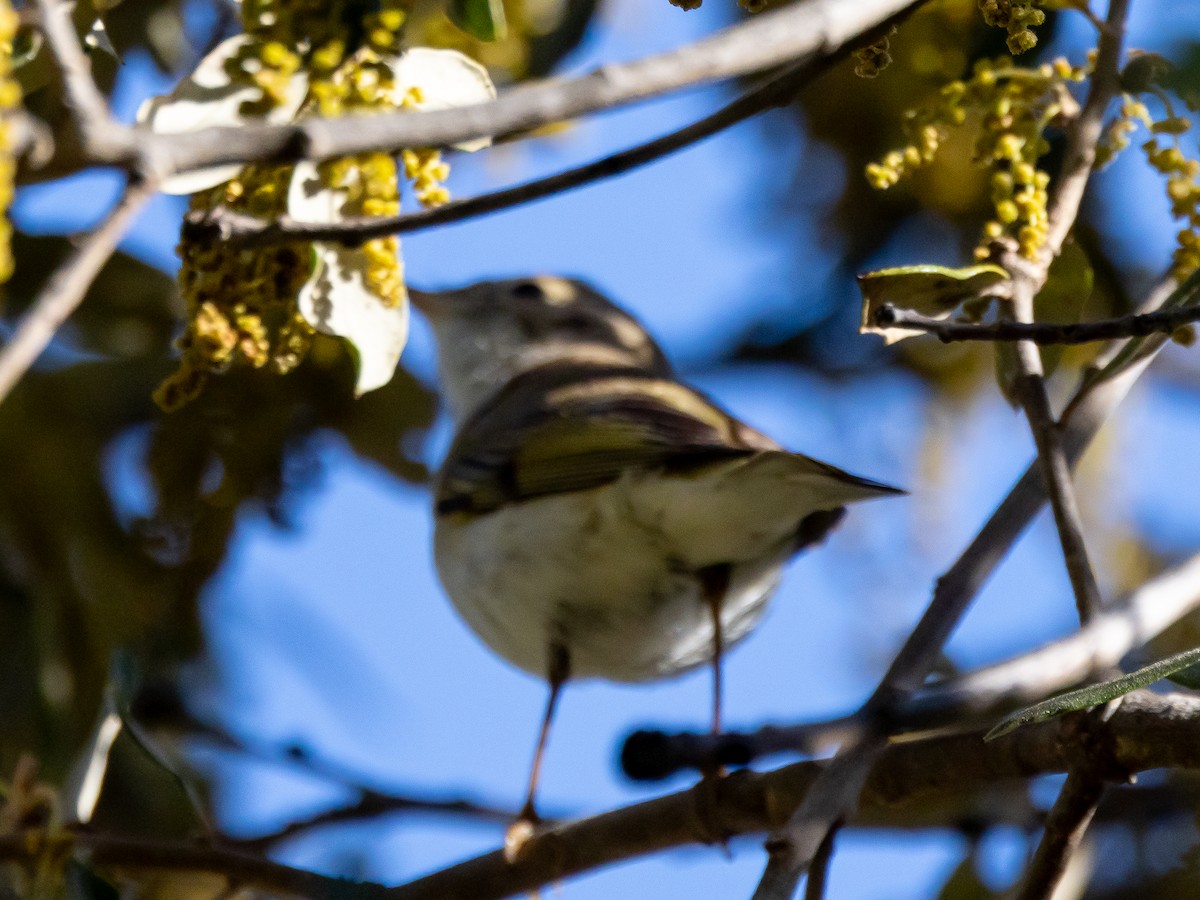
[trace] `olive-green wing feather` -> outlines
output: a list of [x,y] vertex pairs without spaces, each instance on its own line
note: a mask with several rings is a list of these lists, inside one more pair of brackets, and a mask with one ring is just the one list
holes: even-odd
[[641,469],[684,471],[777,447],[771,440],[740,423],[698,393],[678,383],[637,370],[583,370],[558,365],[537,370],[519,378],[501,392],[487,408],[465,423],[452,447],[440,475],[437,496],[438,510],[482,513],[508,503],[599,486],[614,481],[627,471]]

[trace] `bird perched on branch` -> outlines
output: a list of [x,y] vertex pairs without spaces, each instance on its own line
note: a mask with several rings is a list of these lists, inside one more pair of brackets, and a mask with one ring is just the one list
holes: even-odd
[[903,492],[787,450],[675,379],[660,348],[637,321],[585,284],[553,276],[481,283],[454,292],[412,294],[436,332],[441,387],[459,428],[436,482],[435,558],[441,581],[462,618],[490,648],[519,668],[548,680],[550,688],[521,819],[528,832],[536,818],[534,800],[541,760],[561,687],[572,677],[638,682],[671,676],[707,662],[714,666],[713,730],[721,726],[720,654],[754,628],[788,558],[822,539],[840,520],[848,503]]

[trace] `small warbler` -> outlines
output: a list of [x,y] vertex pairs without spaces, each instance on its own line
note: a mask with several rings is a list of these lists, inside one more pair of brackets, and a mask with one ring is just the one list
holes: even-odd
[[482,283],[448,293],[413,292],[413,302],[429,319],[437,338],[440,384],[459,426],[436,483],[435,559],[441,581],[462,618],[491,649],[521,669],[548,680],[550,691],[520,822],[532,825],[539,768],[559,692],[568,678],[598,677],[624,683],[668,677],[710,661],[714,669],[713,730],[720,730],[720,653],[754,628],[788,558],[824,537],[840,521],[847,503],[903,492],[785,449],[674,378],[662,351],[637,321],[585,284],[552,276]]

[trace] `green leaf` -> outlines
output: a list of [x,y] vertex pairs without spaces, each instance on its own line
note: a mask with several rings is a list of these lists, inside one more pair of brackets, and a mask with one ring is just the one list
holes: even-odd
[[[1092,294],[1094,286],[1094,272],[1087,254],[1077,243],[1068,242],[1050,265],[1046,283],[1034,299],[1034,320],[1040,322],[1075,323],[1081,321],[1083,311]],[[1062,345],[1040,347],[1045,376],[1049,377],[1057,367],[1064,349]]]
[[996,341],[993,345],[995,376],[998,389],[1009,405],[1015,409],[1019,406],[1020,400],[1016,392],[1016,382],[1021,372],[1016,346],[1012,341]]
[[[1094,273],[1086,252],[1072,241],[1067,244],[1051,264],[1046,282],[1034,300],[1034,320],[1041,322],[1074,323],[1080,321],[1083,310],[1093,291]],[[1015,343],[1006,342],[994,342],[995,375],[998,388],[1009,404],[1015,408],[1020,404],[1015,394],[1015,383],[1020,371]],[[1063,346],[1039,347],[1044,374],[1048,377],[1055,371],[1062,357]]]
[[507,34],[506,16],[502,0],[448,0],[446,11],[452,22],[467,33],[483,41],[494,41],[503,39]]
[[975,300],[986,294],[989,289],[1008,279],[1008,273],[998,265],[987,264],[958,268],[930,265],[916,265],[884,269],[859,275],[858,281],[863,300],[860,333],[874,333],[882,335],[888,344],[923,332],[902,327],[881,327],[874,324],[877,309],[885,305],[931,317],[946,318],[964,302]]
[[974,853],[969,853],[952,872],[937,895],[937,900],[990,900],[997,895],[987,887],[979,876]]
[[1116,679],[1070,691],[1015,712],[1004,719],[988,732],[984,740],[989,741],[1007,734],[1021,727],[1045,721],[1068,713],[1092,708],[1149,685],[1194,666],[1200,665],[1200,646],[1171,656]]

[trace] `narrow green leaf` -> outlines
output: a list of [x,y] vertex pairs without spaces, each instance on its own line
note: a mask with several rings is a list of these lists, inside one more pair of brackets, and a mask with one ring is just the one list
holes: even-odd
[[503,39],[507,34],[506,16],[502,0],[448,0],[446,10],[448,17],[460,28],[480,40],[491,41]]
[[1113,680],[1070,691],[1015,712],[1004,719],[985,735],[984,740],[989,741],[1012,732],[1018,728],[1048,720],[1065,714],[1098,706],[1200,663],[1200,646],[1171,656]]
[[[1081,390],[1089,390],[1097,384],[1112,379],[1156,350],[1170,338],[1166,334],[1155,334],[1147,336],[1131,338],[1113,358],[1102,369],[1090,371],[1085,380]],[[1178,285],[1158,309],[1164,311],[1177,308],[1194,303],[1200,295],[1200,270],[1198,270]]]

